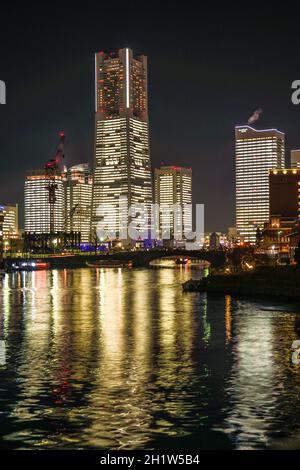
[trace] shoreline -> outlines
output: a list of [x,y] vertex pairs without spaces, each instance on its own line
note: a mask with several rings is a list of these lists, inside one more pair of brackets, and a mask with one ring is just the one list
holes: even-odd
[[241,298],[261,298],[277,300],[294,301],[300,301],[300,268],[293,266],[285,267],[266,267],[258,268],[252,272],[243,272],[231,274],[212,274],[199,280],[189,280],[182,284],[183,292],[203,292],[215,294],[230,295]]

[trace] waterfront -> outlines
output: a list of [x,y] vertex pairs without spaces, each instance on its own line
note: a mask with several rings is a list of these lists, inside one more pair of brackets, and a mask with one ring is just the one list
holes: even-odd
[[200,274],[186,266],[173,269],[99,269],[59,270],[9,274],[2,280],[0,324],[1,353],[0,358],[0,447],[4,449],[173,448],[222,449],[257,449],[275,446],[287,437],[298,435],[300,402],[300,370],[291,363],[291,344],[297,337],[294,329],[300,307],[275,303],[234,300],[229,296],[209,296],[197,293],[183,293],[181,283]]

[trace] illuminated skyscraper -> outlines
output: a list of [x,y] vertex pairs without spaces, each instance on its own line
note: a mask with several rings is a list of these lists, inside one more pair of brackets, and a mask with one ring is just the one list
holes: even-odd
[[[30,172],[26,177],[24,197],[25,207],[25,232],[39,234],[46,233],[50,233],[50,216],[49,193],[48,189],[49,179],[45,174],[43,170],[38,170]],[[64,192],[63,183],[61,175],[56,175],[55,180],[57,185],[56,194],[56,199],[54,207],[54,232],[64,231],[65,226],[64,213]]]
[[236,174],[236,224],[237,230],[241,238],[246,242],[255,243],[257,227],[262,228],[264,223],[269,221],[269,168],[285,168],[285,134],[275,129],[257,130],[249,126],[238,126],[235,128]]
[[80,233],[80,238],[83,243],[89,242],[90,236],[91,207],[92,199],[92,174],[88,164],[79,164],[69,168],[66,172],[63,173],[63,177],[65,192],[64,202],[65,206],[65,228],[66,232],[76,232]]
[[[115,53],[107,54],[101,51],[95,55],[95,146],[93,192],[92,217],[92,236],[105,211],[106,229],[114,230],[118,238],[121,225],[118,213],[120,196],[127,198],[127,205],[144,203],[149,211],[152,200],[152,191],[149,144],[147,89],[147,60],[145,56],[134,57],[131,49],[125,48]],[[101,207],[102,215],[98,212]]]
[[[184,232],[190,232],[192,229],[192,212],[191,208],[192,200],[192,170],[189,168],[185,168],[177,166],[163,166],[155,171],[155,203],[159,205],[160,210],[159,215],[159,232],[157,235],[158,239],[165,239],[169,232],[172,240],[174,233],[174,228],[178,233],[182,232],[182,240],[184,237]],[[182,211],[182,216],[177,217],[177,224],[173,207],[177,203]],[[174,218],[176,226],[174,226]]]
[[3,215],[3,239],[6,240],[11,239],[15,239],[19,237],[18,218],[18,204],[13,205],[9,204],[11,205],[0,205],[0,211]]

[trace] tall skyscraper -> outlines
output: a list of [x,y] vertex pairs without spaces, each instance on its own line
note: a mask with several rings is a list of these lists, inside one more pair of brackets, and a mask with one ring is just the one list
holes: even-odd
[[118,213],[120,197],[127,198],[126,206],[143,203],[149,211],[152,201],[152,189],[149,144],[148,111],[147,94],[147,58],[143,56],[134,57],[131,49],[125,48],[115,53],[107,54],[101,51],[95,55],[95,145],[92,212],[92,238],[99,221],[101,221],[104,213],[106,222],[105,228],[116,232],[116,236],[119,237],[121,225],[127,225],[128,221],[120,218]]
[[[27,174],[25,182],[25,190],[24,194],[25,208],[25,232],[39,234],[46,233],[50,233],[50,216],[49,193],[48,189],[49,179],[43,170],[36,170]],[[56,175],[55,180],[57,185],[56,194],[56,200],[54,206],[54,232],[64,231],[65,226],[64,213],[64,189],[61,175]]]
[[291,168],[300,168],[300,149],[296,149],[298,150],[291,150]]
[[80,233],[80,238],[82,243],[89,243],[90,235],[91,207],[92,203],[92,174],[88,164],[79,164],[74,166],[73,166],[63,173],[64,188],[65,220],[65,228],[66,232],[76,232]]
[[275,129],[258,130],[246,125],[235,127],[236,185],[236,224],[237,230],[241,238],[246,242],[255,243],[257,227],[263,228],[264,223],[269,220],[269,168],[285,168],[285,134]]
[[[159,232],[157,235],[159,239],[164,239],[169,232],[172,240],[175,230],[183,234],[182,238],[184,239],[184,231],[188,232],[192,230],[192,214],[191,207],[186,205],[192,205],[192,170],[189,168],[185,168],[178,166],[162,166],[161,168],[155,169],[155,203],[159,205],[160,209],[159,216]],[[176,204],[179,204],[182,211],[182,218],[178,217],[177,227],[174,227],[175,214],[172,207]]]

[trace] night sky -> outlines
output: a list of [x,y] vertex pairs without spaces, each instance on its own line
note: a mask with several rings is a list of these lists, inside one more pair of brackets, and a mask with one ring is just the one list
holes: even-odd
[[264,114],[256,124],[256,128],[275,127],[287,134],[287,156],[291,148],[300,148],[300,105],[296,106],[291,103],[291,82],[300,78],[299,13],[294,9],[289,12],[275,6],[265,7],[248,2],[240,2],[237,10],[227,7],[222,10],[214,3],[212,12],[206,9],[196,10],[192,2],[164,2],[164,7],[153,2],[123,2],[123,7],[118,8],[115,2],[99,1],[95,4],[83,1],[83,8],[66,2],[32,6],[1,6],[0,57],[0,79],[7,83],[7,105],[0,105],[0,203],[18,202],[22,209],[24,176],[27,169],[41,168],[54,151],[59,130],[66,132],[66,165],[93,160],[94,86],[94,52],[101,50],[109,52],[124,47],[131,47],[136,55],[143,53],[148,56],[149,85],[149,109],[152,167],[158,166],[162,163],[193,167],[193,202],[205,203],[205,230],[225,230],[234,224],[234,125],[244,124],[256,108],[264,108]]

